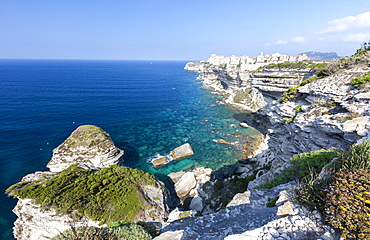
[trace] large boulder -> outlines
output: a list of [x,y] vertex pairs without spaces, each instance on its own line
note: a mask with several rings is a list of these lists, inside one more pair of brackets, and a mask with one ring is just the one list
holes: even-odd
[[174,160],[176,160],[187,157],[194,155],[194,153],[189,143],[186,143],[172,150],[170,153]]
[[124,151],[116,147],[108,134],[99,127],[92,125],[82,125],[72,132],[72,134],[61,144],[53,150],[53,155],[47,166],[52,172],[58,172],[69,167],[71,165],[77,163],[88,168],[100,168],[107,167],[110,165],[121,163]]
[[182,198],[188,195],[190,191],[196,187],[197,183],[195,176],[196,175],[192,172],[186,172],[175,185],[175,189],[176,193],[179,198]]

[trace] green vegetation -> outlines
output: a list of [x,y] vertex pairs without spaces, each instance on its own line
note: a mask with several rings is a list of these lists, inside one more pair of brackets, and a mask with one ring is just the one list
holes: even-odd
[[5,192],[14,197],[35,199],[36,203],[42,206],[50,206],[56,209],[58,213],[67,214],[75,210],[82,216],[86,216],[95,221],[99,221],[101,224],[106,223],[120,221],[133,221],[136,214],[145,209],[150,208],[151,204],[143,197],[142,188],[145,185],[155,185],[156,181],[153,175],[145,173],[140,170],[115,165],[96,171],[90,169],[86,170],[80,168],[76,165],[72,165],[51,178],[43,182],[34,181],[32,182],[21,182],[11,186]]
[[354,113],[356,112],[352,112],[348,114],[349,115],[338,117],[340,116],[336,117],[335,116],[335,120],[342,122],[345,122],[353,119],[358,117],[362,117],[363,115],[364,114]]
[[319,72],[323,70],[321,69],[324,69],[327,64],[328,63],[315,63],[308,61],[301,61],[297,62],[290,62],[276,63],[272,63],[266,66],[264,66],[264,68],[268,68],[289,69],[311,69]]
[[296,118],[292,117],[286,117],[282,118],[282,121],[288,124],[294,122],[294,119]]
[[294,122],[295,119],[298,113],[303,112],[302,107],[301,105],[296,105],[298,106],[294,107],[295,111],[295,115],[292,117],[286,117],[282,118],[282,121],[288,124]]
[[370,72],[366,72],[364,77],[360,78],[356,78],[351,81],[350,84],[351,85],[357,88],[360,88],[365,84],[369,82],[370,82]]
[[233,99],[234,102],[237,103],[242,103],[242,101],[246,99],[250,99],[251,96],[250,95],[251,89],[248,88],[246,89],[237,91]]
[[277,201],[279,197],[271,198],[269,196],[268,201],[266,204],[266,207],[272,207],[276,206],[276,201]]
[[301,105],[297,105],[297,106],[293,108],[297,111],[295,112],[298,113],[303,112],[302,107]]
[[367,55],[370,50],[370,41],[366,42],[364,42],[361,47],[362,48],[357,49],[356,53],[352,56],[355,57],[362,57]]
[[284,103],[290,101],[290,100],[294,100],[297,94],[298,90],[298,88],[308,84],[314,81],[323,77],[325,76],[315,76],[304,80],[296,87],[292,87],[290,88],[281,95],[281,97],[280,102]]
[[335,175],[327,190],[328,194],[326,199],[325,210],[326,218],[334,227],[342,230],[342,237],[353,239],[370,239],[370,171],[367,169],[356,169],[348,172],[340,172]]
[[287,183],[293,180],[298,179],[303,179],[311,174],[309,173],[313,171],[318,174],[325,165],[339,154],[335,151],[329,150],[320,150],[315,152],[303,153],[295,156],[290,160],[291,166],[287,168],[282,172],[275,178],[268,182],[257,187],[258,188],[268,188],[270,189],[277,186],[281,184]]
[[246,191],[249,182],[255,179],[254,175],[246,178],[234,178],[226,182],[222,181],[216,181],[212,187],[212,182],[206,182],[202,187],[203,191],[205,191],[210,197],[206,199],[205,203],[213,209],[225,208],[227,204],[231,201],[235,194],[240,193]]
[[295,99],[296,96],[298,91],[298,87],[292,87],[290,88],[281,95],[280,103],[281,101],[281,103],[285,103],[291,100]]
[[73,228],[69,229],[58,235],[52,238],[52,240],[79,239],[77,240],[149,240],[153,238],[145,229],[145,228],[138,224],[125,224],[120,226],[109,228],[85,227],[81,227]]
[[343,152],[341,156],[341,170],[344,171],[351,171],[357,169],[365,169],[370,170],[370,141],[366,141],[362,143],[357,145],[353,145],[351,146],[349,151],[347,152]]
[[311,209],[315,209],[321,211],[326,218],[326,220],[336,228],[342,230],[342,238],[355,239],[370,239],[370,139],[359,144],[351,146],[349,150],[340,154],[338,159],[331,164],[326,170],[326,177],[317,177],[317,175],[311,174],[304,181],[303,185],[296,190],[295,196],[297,200]]

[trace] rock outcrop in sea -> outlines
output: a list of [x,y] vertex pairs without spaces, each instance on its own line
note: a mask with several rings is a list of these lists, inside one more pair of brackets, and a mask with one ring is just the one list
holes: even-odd
[[84,167],[96,169],[106,167],[113,164],[119,164],[122,160],[124,153],[124,151],[116,147],[108,134],[99,127],[92,125],[82,125],[72,132],[70,136],[61,144],[53,150],[53,155],[47,166],[51,172],[58,172],[69,167],[70,165],[78,163],[84,165]]
[[[153,176],[140,170],[117,166],[123,156],[123,151],[115,147],[108,134],[99,127],[89,125],[78,127],[64,142],[53,151],[53,157],[47,166],[53,171],[38,172],[25,176],[20,183],[14,185],[8,189],[8,194],[19,198],[13,211],[18,217],[14,224],[13,232],[16,239],[21,240],[47,240],[72,227],[86,226],[107,227],[107,222],[99,216],[93,216],[100,221],[90,220],[87,210],[81,211],[76,207],[66,215],[60,209],[66,206],[60,206],[58,201],[53,203],[53,199],[58,197],[58,191],[55,196],[49,195],[48,186],[53,178],[66,176],[65,181],[61,179],[61,187],[65,186],[63,191],[69,191],[71,199],[75,193],[78,207],[82,200],[89,204],[93,202],[99,203],[100,208],[108,207],[115,209],[117,204],[121,212],[128,211],[130,221],[162,222],[168,217],[168,200],[169,196],[164,184]],[[93,179],[93,185],[82,186],[74,191],[73,187],[79,183],[70,182],[69,176],[76,180],[84,171],[90,171],[89,175],[105,170],[101,177],[98,173]],[[32,189],[40,188],[45,189],[45,195],[43,199],[50,198],[49,204],[44,205],[37,196],[30,198],[21,197],[22,193],[16,193],[25,187]],[[104,189],[111,191],[110,186],[120,182],[114,189],[119,194],[115,196],[111,192],[107,195]],[[109,209],[96,209],[104,214]],[[54,188],[50,192],[56,191],[58,184],[53,184]],[[71,170],[72,166],[77,166],[76,170]],[[110,202],[117,202],[111,207]],[[127,218],[124,213],[121,219]],[[110,201],[105,198],[113,197]],[[77,181],[85,181],[84,178]],[[110,215],[108,219],[114,216]],[[75,216],[79,216],[76,220]]]

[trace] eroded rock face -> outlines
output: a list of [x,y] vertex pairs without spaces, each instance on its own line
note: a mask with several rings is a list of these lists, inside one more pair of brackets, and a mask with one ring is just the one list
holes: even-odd
[[47,166],[52,172],[59,172],[73,164],[78,163],[90,168],[100,168],[107,167],[110,165],[121,163],[124,151],[116,147],[108,134],[99,127],[92,125],[82,125],[72,132],[72,134],[61,144],[53,150],[53,155]]
[[[14,224],[13,232],[14,236],[17,240],[49,240],[53,237],[70,228],[71,228],[71,224],[76,227],[83,226],[91,226],[100,227],[98,223],[85,218],[80,221],[73,220],[72,218],[67,215],[61,215],[57,214],[55,210],[51,208],[46,209],[35,203],[34,199],[19,199],[13,211],[18,217]],[[106,225],[102,225],[102,227]]]

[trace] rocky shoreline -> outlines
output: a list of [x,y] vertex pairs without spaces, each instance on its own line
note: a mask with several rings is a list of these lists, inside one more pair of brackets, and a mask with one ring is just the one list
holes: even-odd
[[[241,73],[237,71],[232,72],[203,62],[198,64],[190,63],[184,69],[200,72],[198,79],[202,81],[205,87],[224,97],[222,103],[241,109],[252,111],[254,113],[241,113],[234,117],[239,120],[254,126],[266,135],[266,147],[256,157],[249,159],[260,167],[269,166],[269,170],[257,174],[257,178],[248,183],[248,191],[244,192],[243,201],[238,201],[241,207],[247,207],[251,211],[266,205],[253,203],[250,196],[262,199],[266,203],[268,196],[277,196],[273,189],[260,192],[256,187],[269,181],[275,177],[290,165],[289,159],[296,154],[324,149],[336,149],[345,150],[352,144],[365,139],[370,139],[370,117],[368,92],[358,90],[350,85],[351,80],[363,76],[369,70],[366,63],[336,73],[298,88],[298,97],[285,103],[278,101],[271,96],[278,96],[276,88],[270,88],[271,81],[264,87],[252,80],[254,73],[244,73],[244,82],[241,77]],[[184,227],[194,224],[192,219],[179,221],[176,227],[166,229],[173,232],[174,236],[184,236],[175,239],[190,239],[195,236],[204,239],[241,239],[340,239],[340,234],[329,225],[325,224],[325,219],[318,213],[309,216],[306,209],[295,202],[290,198],[289,202],[278,208],[290,208],[289,213],[281,214],[285,217],[280,218],[275,215],[266,223],[259,221],[260,227],[253,227],[250,231],[245,225],[243,230],[230,229],[230,226],[219,227],[225,231],[215,233],[203,226],[198,229]],[[254,89],[248,92],[253,96],[263,96],[263,99],[254,98],[253,102],[243,102],[244,106],[252,104],[256,108],[240,107],[240,103],[235,104],[235,93],[249,88]],[[216,226],[231,217],[227,209],[211,216],[204,216],[198,221],[211,223],[205,226]],[[252,173],[248,164],[238,169],[244,177]],[[290,186],[279,192],[280,196],[285,191],[290,191],[297,185],[292,182]],[[292,86],[283,80],[283,86],[286,91]],[[301,79],[294,83],[292,87],[297,87]],[[269,89],[276,94],[264,94]],[[246,216],[247,212],[237,216]],[[264,77],[268,78],[268,72]]]

